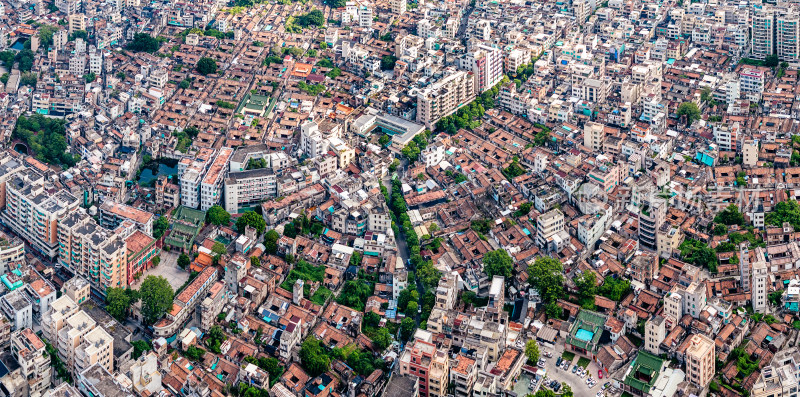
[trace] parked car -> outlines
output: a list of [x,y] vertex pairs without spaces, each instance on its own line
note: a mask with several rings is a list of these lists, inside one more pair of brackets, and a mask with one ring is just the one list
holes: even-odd
[[577,372],[578,367],[576,364],[575,367],[574,365],[571,372],[573,373],[573,374]]
[[598,369],[598,379],[603,379],[603,374],[601,369]]
[[561,358],[563,357],[558,357],[557,361],[556,362],[556,366],[560,367],[561,364],[563,359]]

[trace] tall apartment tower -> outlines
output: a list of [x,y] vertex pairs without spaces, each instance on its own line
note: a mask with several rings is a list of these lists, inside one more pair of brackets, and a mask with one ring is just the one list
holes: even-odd
[[475,91],[481,93],[491,89],[502,80],[504,75],[503,70],[503,55],[500,49],[491,47],[484,45],[478,45],[476,49],[466,55],[468,65],[475,76]]
[[784,10],[779,10],[775,15],[775,21],[776,37],[775,42],[778,58],[782,61],[792,62],[800,59],[800,13],[798,9],[794,8],[789,8]]
[[767,293],[768,283],[768,273],[766,264],[762,261],[757,261],[752,264],[752,304],[754,312],[764,313],[767,308],[767,301],[768,297]]
[[757,59],[763,59],[775,53],[775,11],[770,7],[759,7],[754,9],[752,16],[752,24],[751,28],[752,34],[751,41],[751,57]]

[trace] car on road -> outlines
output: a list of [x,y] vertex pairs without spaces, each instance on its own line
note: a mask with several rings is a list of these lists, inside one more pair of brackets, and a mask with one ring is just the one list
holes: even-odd
[[603,374],[601,369],[598,369],[598,379],[603,379]]

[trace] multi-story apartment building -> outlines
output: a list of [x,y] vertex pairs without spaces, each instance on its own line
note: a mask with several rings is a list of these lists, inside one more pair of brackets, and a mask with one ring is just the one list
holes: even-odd
[[210,288],[207,295],[200,305],[199,311],[200,315],[200,329],[207,332],[214,324],[217,315],[221,312],[226,300],[226,296],[225,283],[218,281]]
[[224,206],[226,210],[231,213],[236,213],[240,208],[252,205],[256,205],[264,200],[277,197],[278,191],[278,183],[277,176],[273,170],[268,168],[256,169],[230,173],[224,184]]
[[25,239],[31,247],[50,259],[54,259],[58,253],[57,225],[59,220],[77,208],[80,202],[75,196],[64,190],[53,193],[45,191],[45,177],[30,168],[18,172],[6,182],[6,206],[0,215],[0,220],[17,235]]
[[797,62],[800,58],[800,9],[793,7],[786,8],[782,7],[775,12],[775,38],[776,52],[778,57],[781,61],[792,62]]
[[99,364],[110,372],[113,372],[113,338],[102,327],[98,326],[83,335],[80,345],[75,350],[74,357],[75,373],[80,373],[94,364]]
[[63,322],[61,327],[58,331],[58,336],[55,345],[57,345],[58,353],[61,359],[74,374],[75,372],[75,352],[81,344],[85,335],[95,328],[96,322],[86,313],[82,309],[73,314]]
[[592,122],[587,122],[584,126],[583,130],[584,138],[584,146],[591,148],[596,152],[602,152],[605,139],[605,127],[603,124]]
[[132,221],[138,229],[148,235],[153,235],[152,227],[155,216],[152,213],[134,208],[127,205],[114,202],[110,200],[106,200],[99,206],[99,224],[105,228],[112,230],[116,228],[125,221]]
[[473,388],[477,378],[478,370],[478,364],[474,358],[468,357],[462,354],[458,354],[455,359],[451,361],[450,372],[450,383],[454,385],[453,395],[457,397],[468,397],[472,396]]
[[541,247],[547,247],[548,249],[557,251],[564,243],[568,242],[568,235],[565,230],[564,213],[557,209],[553,209],[539,216],[536,221],[537,228],[536,233],[536,242]]
[[83,278],[79,276],[75,276],[63,284],[62,289],[63,294],[67,296],[79,305],[88,300],[91,292],[90,284]]
[[481,44],[476,46],[473,50],[465,54],[463,66],[465,70],[472,71],[475,79],[475,89],[476,93],[480,93],[489,90],[501,81],[504,75],[503,70],[503,55],[500,49]]
[[775,54],[775,13],[773,8],[767,5],[753,8],[751,23],[751,57],[758,59],[764,59],[769,56]]
[[131,386],[129,381],[125,384],[120,382],[111,372],[100,364],[96,364],[75,375],[77,387],[83,395],[97,397],[134,397],[134,394],[130,392]]
[[663,316],[654,316],[646,321],[645,326],[645,340],[644,349],[649,352],[655,355],[660,355],[661,351],[660,346],[666,336],[666,322]]
[[472,72],[458,71],[452,69],[448,69],[445,76],[438,81],[420,90],[417,94],[417,122],[421,123],[430,129],[440,119],[455,112],[461,107],[469,103],[476,94],[474,74]]
[[758,260],[753,262],[751,267],[752,277],[751,295],[752,299],[752,305],[754,312],[763,313],[767,310],[768,306],[769,273],[767,268],[767,264],[763,261]]
[[[79,309],[78,305],[69,295],[63,295],[51,304],[49,310],[42,316],[42,325],[43,337],[54,345],[57,345],[58,333],[66,323],[66,320],[76,313]],[[78,276],[72,279],[79,279]]]
[[28,381],[28,395],[32,397],[41,396],[49,387],[51,383],[51,362],[49,354],[46,351],[44,342],[29,328],[25,328],[13,334],[11,338],[11,351],[20,366],[22,373]]
[[400,368],[399,370],[401,375],[413,375],[418,378],[419,390],[420,397],[444,397],[447,393],[449,369],[448,360],[446,352],[438,350],[434,344],[418,339],[408,344],[400,359]]
[[392,13],[395,14],[400,15],[404,14],[407,10],[407,2],[404,0],[390,0],[390,8]]
[[688,348],[686,350],[686,378],[692,383],[704,389],[710,383],[714,376],[715,372],[715,342],[708,337],[702,334],[696,334],[691,336]]
[[765,75],[764,71],[753,67],[745,67],[740,72],[740,89],[745,98],[751,101],[760,101],[761,98],[764,91],[765,81]]
[[25,250],[24,243],[20,238],[0,232],[0,274],[4,274],[8,269],[10,263],[19,263],[25,259]]
[[776,352],[770,364],[763,367],[751,391],[750,395],[754,397],[795,397],[800,388],[800,351],[796,347],[792,348],[782,349]]
[[666,202],[660,199],[642,199],[642,205],[639,210],[639,241],[641,245],[652,250],[657,250],[657,233],[661,225],[666,220]]
[[160,251],[154,238],[136,229],[126,237],[124,239],[126,250],[126,255],[125,262],[127,267],[125,272],[127,285],[133,284],[138,275],[140,276],[146,270],[151,268],[153,259],[157,256]]
[[75,273],[85,278],[101,294],[105,294],[107,287],[127,287],[128,283],[127,273],[128,267],[127,263],[128,255],[125,238],[125,234],[115,233],[96,224],[92,218],[82,211],[75,211],[59,221],[58,237],[59,249],[59,265],[66,267]]
[[228,169],[228,163],[230,158],[233,153],[233,149],[224,147],[220,149],[202,180],[200,187],[200,210],[206,211],[215,205],[220,203],[222,199],[222,188],[224,179]]
[[0,297],[0,308],[5,315],[11,320],[13,330],[20,330],[24,328],[29,328],[33,326],[33,306],[22,291],[22,289],[17,289]]

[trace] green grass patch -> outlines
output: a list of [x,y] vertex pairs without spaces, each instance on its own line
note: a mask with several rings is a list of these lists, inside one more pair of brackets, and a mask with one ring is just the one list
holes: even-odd
[[571,362],[574,360],[575,354],[571,352],[564,352],[561,357],[564,360]]
[[580,357],[578,361],[577,365],[585,369],[587,368],[591,361],[587,358],[583,357]]
[[321,286],[314,294],[310,299],[314,303],[319,305],[323,305],[328,298],[332,293],[327,287]]

